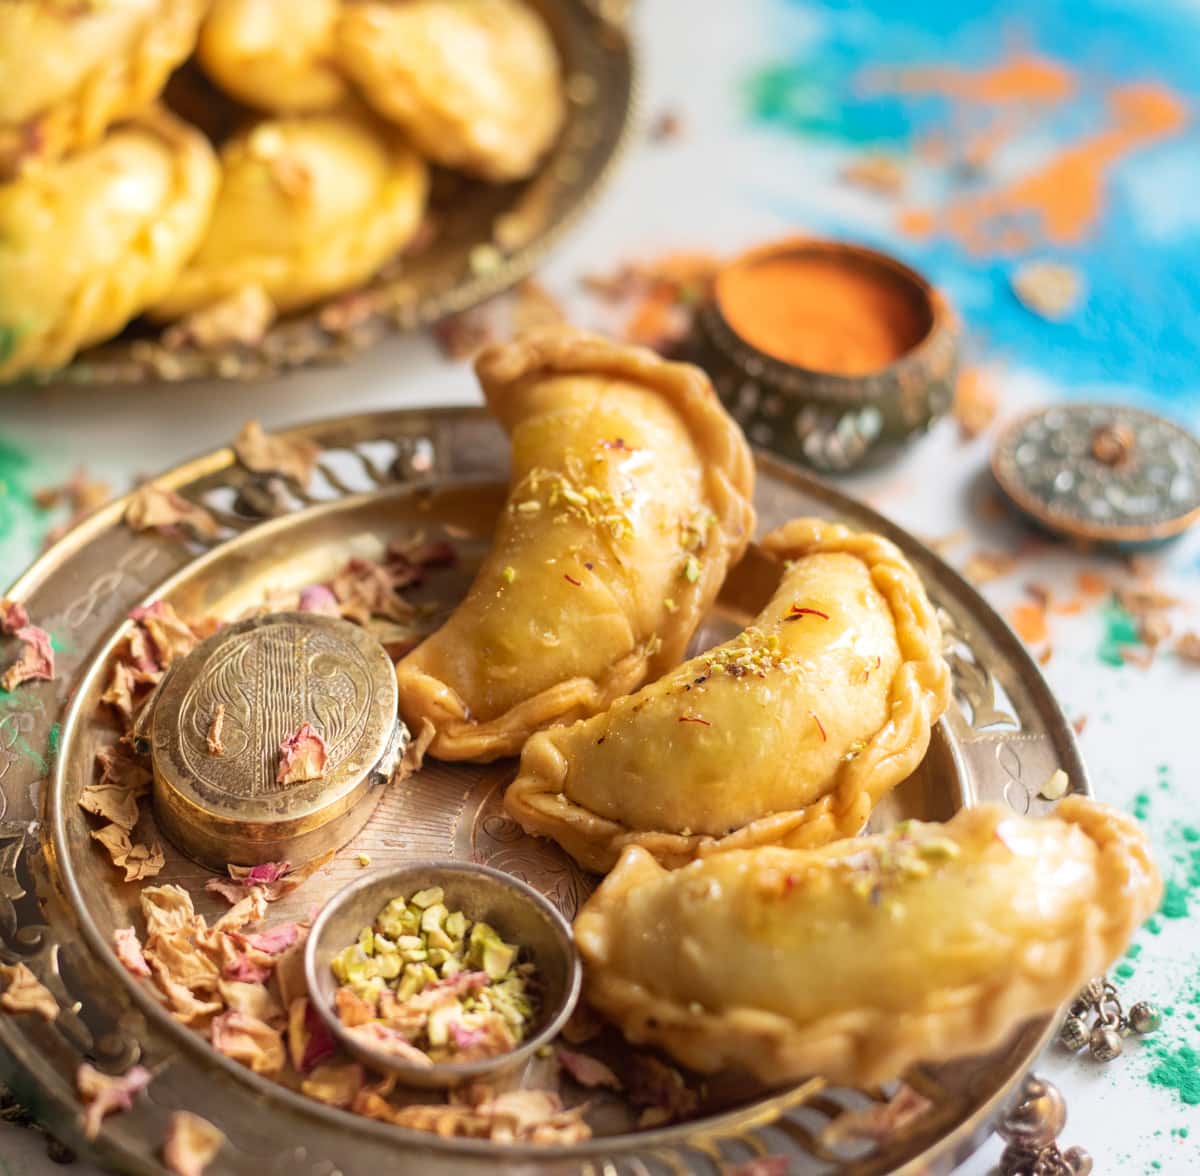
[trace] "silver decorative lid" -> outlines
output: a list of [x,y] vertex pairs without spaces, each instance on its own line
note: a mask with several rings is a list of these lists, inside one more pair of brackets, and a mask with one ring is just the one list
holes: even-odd
[[999,438],[992,455],[992,471],[1001,489],[1022,512],[1047,529],[1073,539],[1106,545],[1137,546],[1152,544],[1177,536],[1200,519],[1200,442],[1179,425],[1147,411],[1109,404],[1066,404],[1040,410],[1015,421]]

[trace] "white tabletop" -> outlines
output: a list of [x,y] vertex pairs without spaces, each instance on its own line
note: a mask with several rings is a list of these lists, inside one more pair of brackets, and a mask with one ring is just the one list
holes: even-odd
[[[578,276],[677,248],[725,251],[788,231],[813,227],[886,242],[909,253],[916,247],[892,232],[894,209],[838,181],[839,170],[862,150],[828,133],[779,133],[748,118],[738,96],[765,61],[806,53],[836,63],[860,16],[782,0],[732,4],[651,1],[639,6],[636,22],[643,55],[645,100],[636,142],[607,194],[540,275],[583,324],[602,323],[598,306],[579,292]],[[345,369],[304,373],[252,387],[216,384],[119,390],[48,389],[6,395],[0,420],[0,476],[8,492],[0,501],[0,552],[10,578],[34,556],[49,520],[29,507],[28,490],[62,480],[79,464],[123,489],[132,479],[228,441],[249,415],[270,426],[368,408],[474,403],[479,399],[468,368],[444,358],[429,337],[392,338]],[[1078,615],[1052,614],[1046,674],[1069,717],[1087,720],[1081,741],[1096,792],[1106,801],[1144,811],[1167,874],[1187,895],[1200,868],[1186,831],[1200,801],[1193,728],[1200,713],[1200,671],[1162,653],[1148,669],[1107,666],[1098,656],[1106,622],[1100,609],[1091,605]],[[925,538],[963,535],[946,553],[959,566],[975,551],[1023,551],[1018,569],[983,589],[1002,612],[1022,599],[1028,582],[1047,584],[1060,600],[1076,597],[1076,573],[1089,568],[1120,584],[1131,577],[1121,561],[1081,557],[1051,545],[1022,546],[1028,534],[1012,520],[978,509],[990,433],[966,444],[948,420],[894,465],[840,482]],[[1131,1038],[1125,1056],[1106,1067],[1053,1049],[1037,1068],[1066,1094],[1071,1117],[1062,1141],[1088,1147],[1100,1172],[1200,1171],[1200,1110],[1150,1075],[1162,1060]],[[1001,418],[1053,399],[1093,397],[1157,404],[1152,387],[1067,381],[1018,350],[991,348],[986,313],[971,317],[990,264],[936,254],[913,254],[965,309],[976,355],[1001,396]],[[1186,1012],[1200,1011],[1200,892],[1190,912],[1139,933],[1121,992],[1173,1008],[1156,1040],[1170,1051],[1200,1046],[1200,1033]],[[1188,602],[1175,611],[1180,628],[1200,629],[1200,535],[1193,535],[1148,560],[1156,585]],[[33,1134],[0,1125],[0,1176],[32,1176],[52,1169]],[[681,135],[668,143],[650,141],[646,127],[668,109],[680,117]],[[1194,427],[1200,419],[1200,396],[1176,399],[1173,411]],[[995,1140],[961,1171],[982,1174],[999,1154]],[[1019,152],[1004,165],[1020,169]],[[985,42],[979,53],[1002,52]]]

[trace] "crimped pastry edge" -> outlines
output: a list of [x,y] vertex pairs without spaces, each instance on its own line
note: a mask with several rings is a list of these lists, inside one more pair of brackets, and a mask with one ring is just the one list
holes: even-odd
[[[183,197],[183,209],[193,196],[201,195],[206,203],[205,214],[198,219],[192,248],[181,251],[180,269],[204,234],[217,190],[220,166],[204,134],[160,106],[152,106],[121,125],[120,130],[140,130],[158,137],[172,152],[175,186],[169,203],[153,220],[154,233],[142,234],[149,250],[164,239],[163,226],[173,227]],[[94,273],[82,282],[53,324],[41,331],[21,333],[10,355],[0,365],[0,382],[31,373],[50,371],[68,362],[79,348],[95,341],[86,329],[97,307],[107,307],[119,301],[113,289],[128,286],[129,257],[119,274],[112,270]],[[166,290],[175,279],[178,271],[160,277],[139,298],[132,300],[126,322],[141,313]]]
[[724,410],[707,377],[698,367],[666,361],[648,349],[628,346],[571,327],[555,326],[529,332],[509,342],[490,346],[478,355],[475,366],[489,408],[493,411],[526,380],[561,374],[606,375],[628,379],[662,395],[682,420],[703,463],[706,496],[718,522],[723,559],[704,558],[697,582],[680,586],[671,635],[661,635],[660,649],[652,655],[642,643],[609,668],[600,679],[580,677],[559,683],[493,719],[482,722],[471,720],[468,706],[457,693],[439,679],[403,659],[396,668],[404,711],[418,721],[427,717],[437,729],[429,754],[441,759],[485,762],[519,753],[530,735],[546,726],[591,716],[677,663],[730,567],[742,557],[754,528],[754,463],[744,435]]
[[0,123],[0,182],[14,177],[28,163],[46,163],[99,142],[108,127],[145,109],[155,102],[172,71],[187,57],[195,45],[208,0],[168,0],[163,9],[149,17],[137,41],[123,60],[102,62],[72,93],[50,109],[21,124]]
[[552,838],[585,867],[601,872],[610,869],[626,846],[638,845],[670,868],[715,852],[770,844],[802,849],[859,833],[877,802],[916,768],[927,751],[932,727],[949,703],[950,673],[940,653],[941,637],[936,615],[914,570],[896,546],[881,536],[812,518],[792,520],[765,536],[760,547],[781,562],[813,554],[834,552],[854,555],[869,567],[872,580],[892,612],[902,659],[889,688],[889,719],[854,760],[842,765],[833,787],[818,801],[800,809],[767,814],[722,837],[636,829],[597,814],[570,799],[565,792],[569,763],[549,737],[531,739],[523,752],[519,773],[504,797],[506,810],[529,833]]
[[[585,998],[633,1043],[660,1046],[687,1067],[706,1073],[739,1066],[764,1082],[781,1082],[816,1073],[839,1085],[870,1086],[895,1078],[917,1062],[931,1063],[984,1053],[999,1046],[1015,1028],[1031,1018],[1051,1012],[1071,998],[1090,977],[1104,972],[1159,902],[1162,881],[1149,854],[1145,836],[1131,817],[1081,796],[1067,796],[1053,817],[1080,828],[1098,848],[1095,895],[1071,942],[1038,940],[1029,943],[1006,975],[932,993],[923,1006],[904,1013],[885,1008],[844,1010],[803,1025],[772,1012],[739,1006],[715,1013],[682,1006],[632,979],[606,972],[609,938],[605,924],[620,933],[623,894],[665,872],[641,847],[630,847],[575,919],[575,937],[585,963]],[[1014,815],[993,805],[960,813],[968,819],[1008,819]],[[1048,956],[1057,964],[1052,972],[1045,967]]]

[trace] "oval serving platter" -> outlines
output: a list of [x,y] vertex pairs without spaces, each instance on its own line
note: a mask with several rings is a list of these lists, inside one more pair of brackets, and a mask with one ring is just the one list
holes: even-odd
[[[507,447],[496,425],[478,409],[365,414],[290,430],[323,446],[321,464],[308,490],[242,469],[227,448],[176,469],[159,481],[212,511],[223,527],[216,544],[187,543],[125,528],[122,500],[101,509],[46,553],[10,591],[57,640],[59,677],[7,696],[0,717],[0,962],[24,961],[55,993],[65,1010],[51,1026],[31,1017],[0,1017],[0,1075],[55,1132],[104,1163],[132,1172],[162,1172],[157,1150],[172,1110],[188,1108],[217,1124],[230,1140],[209,1172],[364,1176],[381,1168],[425,1173],[504,1171],[617,1173],[710,1172],[761,1155],[789,1155],[795,1172],[946,1172],[985,1137],[1052,1032],[1053,1018],[1036,1018],[991,1056],[913,1071],[906,1080],[934,1104],[922,1117],[882,1142],[825,1143],[820,1132],[839,1114],[889,1094],[800,1087],[768,1090],[712,1079],[698,1119],[637,1131],[623,1107],[593,1099],[593,1140],[567,1148],[516,1147],[424,1135],[331,1109],[251,1073],[178,1024],[118,963],[110,946],[113,929],[131,924],[138,887],[115,882],[75,802],[102,728],[95,701],[131,607],[166,598],[184,615],[237,615],[269,594],[324,579],[350,555],[377,556],[390,538],[419,530],[454,543],[460,562],[421,587],[433,612],[452,607],[478,565],[504,497]],[[1072,733],[1025,649],[969,585],[918,542],[870,510],[793,468],[760,455],[757,500],[761,530],[808,512],[882,532],[899,544],[920,572],[942,616],[956,695],[922,766],[871,819],[879,827],[907,817],[944,819],[961,807],[990,799],[1022,812],[1047,810],[1037,791],[1054,770],[1064,768],[1078,791],[1088,786]],[[359,872],[360,851],[377,867],[431,855],[481,861],[531,882],[570,917],[594,883],[554,846],[527,837],[504,815],[498,799],[514,765],[450,765],[429,761],[419,773],[388,791],[367,827],[332,863],[272,910],[273,917],[300,916]],[[156,1077],[132,1111],[108,1119],[98,1141],[84,1145],[73,1073],[82,1059],[116,1073],[140,1059]],[[769,567],[751,554],[731,576],[696,645],[711,645],[741,625],[772,588]],[[178,882],[204,901],[205,871],[168,849],[167,866],[156,882]]]
[[505,290],[527,276],[597,197],[628,139],[635,113],[637,90],[633,51],[625,24],[628,0],[530,0],[549,26],[561,55],[568,116],[559,138],[530,179],[497,186],[438,171],[430,211],[438,230],[431,245],[408,257],[401,256],[365,284],[278,320],[255,345],[232,343],[205,346],[173,340],[170,330],[158,331],[139,321],[112,340],[89,348],[44,381],[90,385],[207,379],[263,379],[301,366],[342,361],[375,343],[391,329],[409,330],[468,309]]

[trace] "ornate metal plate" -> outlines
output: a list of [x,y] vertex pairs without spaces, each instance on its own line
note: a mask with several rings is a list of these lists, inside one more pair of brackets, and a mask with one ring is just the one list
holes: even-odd
[[[243,471],[225,449],[176,469],[163,481],[218,516],[229,541],[211,550],[132,531],[121,524],[122,503],[104,508],[44,556],[12,589],[61,645],[59,678],[7,698],[0,720],[0,960],[22,959],[55,991],[66,1010],[54,1024],[0,1015],[1,1078],[73,1145],[81,1145],[73,1074],[81,1058],[118,1070],[140,1056],[156,1078],[132,1112],[111,1118],[90,1153],[123,1171],[161,1171],[156,1152],[171,1110],[187,1107],[218,1123],[230,1141],[216,1170],[256,1176],[354,1176],[378,1171],[592,1173],[707,1172],[761,1154],[788,1154],[796,1172],[945,1172],[979,1143],[1048,1038],[1052,1019],[1038,1018],[992,1056],[915,1071],[909,1078],[936,1106],[884,1146],[862,1142],[825,1147],[818,1133],[831,1118],[881,1092],[761,1090],[714,1080],[702,1119],[637,1133],[620,1113],[596,1115],[594,1140],[569,1149],[505,1148],[475,1141],[443,1140],[346,1115],[256,1077],[177,1025],[118,965],[109,945],[113,928],[128,925],[137,887],[117,884],[91,844],[74,798],[87,775],[97,734],[94,703],[127,610],[155,596],[170,599],[183,614],[234,613],[261,601],[267,588],[287,588],[326,578],[349,554],[375,555],[391,537],[417,528],[453,536],[462,565],[426,587],[447,608],[470,580],[503,499],[507,448],[494,424],[478,410],[370,414],[293,429],[326,449],[310,493]],[[875,529],[899,543],[920,571],[943,615],[957,695],[922,767],[872,818],[882,826],[905,816],[946,818],[963,805],[996,799],[1022,812],[1044,809],[1037,790],[1058,767],[1082,790],[1087,780],[1069,727],[1021,644],[969,586],[926,548],[870,510],[780,462],[761,457],[757,503],[764,530],[806,511]],[[363,849],[377,866],[419,855],[455,855],[481,860],[530,880],[572,914],[591,882],[552,846],[527,839],[502,813],[497,797],[511,767],[432,764],[390,791],[351,848],[289,901],[297,913],[357,873],[356,853]],[[762,562],[751,557],[736,570],[698,641],[713,641],[741,623],[770,589]],[[160,878],[199,890],[200,868],[174,854]]]
[[439,171],[430,203],[438,234],[428,249],[397,260],[361,287],[279,320],[254,346],[170,344],[140,321],[112,341],[85,350],[53,379],[82,385],[204,379],[260,379],[303,365],[340,361],[370,346],[391,329],[407,330],[462,311],[500,293],[528,275],[597,196],[630,133],[636,97],[635,67],[625,24],[628,0],[530,0],[546,20],[561,55],[568,113],[560,138],[531,178],[516,184],[490,185]]

